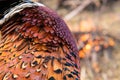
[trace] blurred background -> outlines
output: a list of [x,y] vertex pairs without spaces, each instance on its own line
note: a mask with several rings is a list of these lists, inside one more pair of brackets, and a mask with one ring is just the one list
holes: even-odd
[[42,3],[44,4],[58,13],[64,20],[67,24],[72,32],[76,40],[78,48],[79,48],[79,55],[81,62],[81,80],[120,80],[120,28],[120,0],[34,0],[32,1],[37,1]]

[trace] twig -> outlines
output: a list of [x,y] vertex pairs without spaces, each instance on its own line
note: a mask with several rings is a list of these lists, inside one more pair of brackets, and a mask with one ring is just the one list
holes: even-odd
[[82,4],[75,9],[64,17],[64,20],[68,21],[69,20],[80,12],[88,5],[93,1],[91,0],[84,0]]

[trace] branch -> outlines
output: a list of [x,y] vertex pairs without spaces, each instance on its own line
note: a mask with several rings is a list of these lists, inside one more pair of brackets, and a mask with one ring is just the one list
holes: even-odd
[[79,13],[80,12],[88,5],[93,1],[91,0],[84,0],[82,4],[72,11],[64,17],[64,20],[68,21],[69,20]]

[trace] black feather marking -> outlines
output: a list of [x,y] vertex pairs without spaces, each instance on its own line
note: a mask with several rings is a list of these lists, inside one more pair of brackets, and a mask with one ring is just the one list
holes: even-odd
[[31,63],[31,66],[35,66],[39,64],[37,63],[39,62],[35,61]]
[[66,58],[67,58],[72,61],[71,57],[68,53],[66,56]]
[[71,55],[75,57],[73,58],[76,58],[76,56],[74,52],[70,52]]
[[75,72],[70,72],[74,75],[79,75]]
[[71,71],[67,68],[63,68],[64,71]]
[[39,63],[36,61],[34,61],[33,64],[36,65]]
[[79,72],[75,70],[73,70],[77,73],[75,74],[79,74]]
[[66,75],[70,78],[73,78],[73,75],[71,74]]
[[55,80],[55,78],[53,77],[51,77],[47,80]]
[[53,67],[54,63],[54,59],[56,58],[52,57],[51,58],[51,64]]
[[40,55],[35,58],[42,58],[42,56]]
[[79,80],[77,77],[75,80]]
[[47,63],[51,58],[52,57],[49,56],[45,57],[45,58],[43,62],[43,63]]
[[2,55],[2,52],[0,52],[0,55]]
[[75,67],[78,68],[77,64],[74,64]]
[[55,70],[53,71],[58,74],[62,73],[62,70],[60,69]]
[[75,70],[72,72],[71,73],[77,76],[79,76],[80,73],[77,71]]
[[63,80],[67,80],[66,76],[63,76]]
[[73,66],[71,63],[67,62],[63,65],[68,66]]

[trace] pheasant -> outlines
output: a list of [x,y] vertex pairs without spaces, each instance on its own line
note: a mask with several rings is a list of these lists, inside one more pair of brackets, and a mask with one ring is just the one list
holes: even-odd
[[80,80],[80,67],[78,54],[78,50],[76,46],[75,41],[70,31],[65,23],[55,12],[44,5],[40,3],[34,2],[27,0],[10,0],[12,1],[6,0],[0,0],[0,29],[0,80]]

